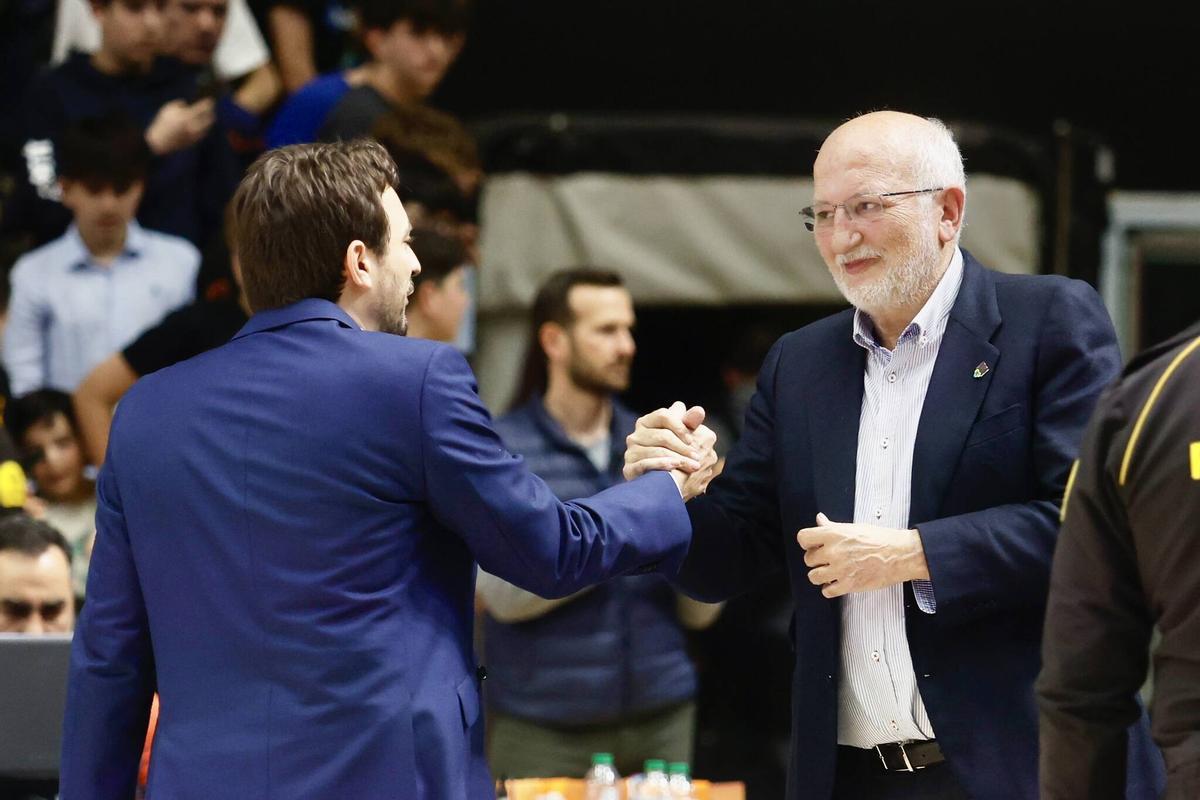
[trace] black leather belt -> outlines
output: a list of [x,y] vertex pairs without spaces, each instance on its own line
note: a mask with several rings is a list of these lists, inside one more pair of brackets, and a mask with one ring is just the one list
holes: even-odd
[[875,746],[875,750],[884,769],[888,771],[903,771],[910,772],[928,767],[943,762],[945,759],[936,740],[887,743]]
[[839,752],[851,755],[857,760],[870,760],[888,772],[912,772],[944,762],[945,758],[936,740],[916,741],[886,743],[867,749],[844,746],[839,748]]

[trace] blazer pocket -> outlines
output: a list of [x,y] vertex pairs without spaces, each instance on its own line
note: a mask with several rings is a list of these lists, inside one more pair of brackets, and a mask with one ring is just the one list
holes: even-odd
[[1025,427],[1025,418],[1024,407],[1020,404],[1015,404],[1003,410],[979,421],[973,426],[965,444],[964,449],[989,441]]
[[479,718],[480,710],[480,698],[475,676],[469,675],[457,685],[457,692],[464,729],[470,729]]

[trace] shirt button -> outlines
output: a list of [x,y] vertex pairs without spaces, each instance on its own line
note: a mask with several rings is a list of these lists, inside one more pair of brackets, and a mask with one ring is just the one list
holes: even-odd
[[887,378],[889,383],[895,383],[897,379],[897,374],[894,372],[889,373]]
[[880,653],[877,651],[873,651],[871,655],[873,661],[878,662],[880,661]]
[[889,445],[889,439],[888,437],[884,437],[881,441],[881,447],[886,450]]
[[898,725],[896,721],[892,720],[889,724],[891,728],[895,731],[898,731]]
[[882,509],[881,507],[877,507],[874,512],[874,515],[877,520],[881,518],[882,514]]

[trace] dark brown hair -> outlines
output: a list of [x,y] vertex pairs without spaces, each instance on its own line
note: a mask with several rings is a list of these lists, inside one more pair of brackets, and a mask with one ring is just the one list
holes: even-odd
[[384,255],[391,232],[380,195],[389,187],[395,188],[398,180],[395,164],[382,146],[368,140],[295,145],[266,152],[249,169],[233,199],[236,217],[237,247],[243,274],[243,289],[253,311],[281,307],[308,297],[337,301],[344,285],[343,264],[347,246],[357,238],[376,254]]
[[145,142],[143,130],[124,114],[113,114],[105,116],[85,118],[65,128],[58,137],[55,146],[56,169],[59,177],[84,183],[91,189],[112,188],[124,193],[134,182],[145,180],[152,156]]
[[460,239],[428,227],[415,227],[412,236],[412,248],[421,266],[421,272],[413,278],[414,292],[425,283],[440,287],[445,280],[457,269],[468,263],[468,254]]
[[548,368],[547,357],[541,346],[539,334],[541,327],[548,322],[554,322],[567,329],[576,321],[569,303],[569,296],[572,289],[578,286],[624,287],[623,278],[614,271],[592,267],[575,267],[554,272],[542,284],[533,302],[529,340],[521,380],[510,407],[514,409],[522,405],[536,394],[545,394],[548,382]]
[[59,531],[48,524],[31,518],[23,512],[6,516],[0,520],[0,551],[11,551],[35,558],[53,547],[58,547],[65,555],[68,565],[72,560],[71,549],[65,538]]
[[465,33],[469,22],[471,9],[468,0],[360,0],[354,5],[362,30],[373,29],[388,30],[397,22],[408,20],[417,33],[431,30],[447,35]]

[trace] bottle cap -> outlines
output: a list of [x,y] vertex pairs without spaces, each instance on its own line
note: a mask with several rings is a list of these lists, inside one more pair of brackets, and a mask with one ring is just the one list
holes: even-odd
[[666,761],[659,759],[649,759],[644,761],[644,772],[648,773],[653,772],[664,772],[666,768]]
[[600,764],[612,766],[614,759],[612,753],[602,752],[592,754],[592,764],[595,765]]
[[673,762],[668,765],[668,773],[673,775],[676,774],[681,774],[685,776],[688,776],[690,772],[689,765],[685,762]]

